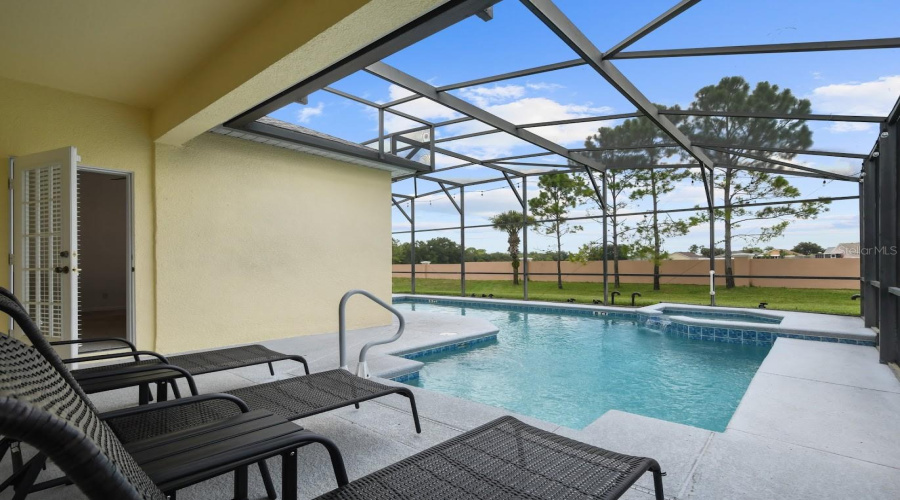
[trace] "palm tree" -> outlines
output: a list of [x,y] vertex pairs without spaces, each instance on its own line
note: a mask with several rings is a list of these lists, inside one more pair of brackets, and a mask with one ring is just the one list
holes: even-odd
[[534,223],[533,217],[528,216],[527,220],[522,212],[512,210],[495,215],[490,219],[494,229],[506,232],[508,236],[509,252],[512,260],[511,264],[513,269],[513,284],[518,286],[519,282],[518,271],[520,265],[519,256],[519,245],[520,241],[519,232],[525,225]]

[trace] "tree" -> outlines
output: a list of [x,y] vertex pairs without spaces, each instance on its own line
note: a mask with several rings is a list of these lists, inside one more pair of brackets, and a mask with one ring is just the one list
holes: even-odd
[[614,247],[611,243],[607,243],[606,251],[605,252],[601,241],[592,241],[582,245],[577,252],[568,255],[568,260],[572,262],[576,262],[584,264],[590,261],[602,261],[604,258],[604,254],[609,258],[616,254],[620,260],[629,260],[631,257],[631,246],[626,244],[621,244]]
[[392,264],[409,264],[410,250],[410,245],[409,242],[401,243],[396,239],[392,238]]
[[[695,253],[707,258],[711,255],[708,247],[702,247],[695,244],[688,248],[693,253]],[[724,255],[724,248],[715,247],[715,256]]]
[[436,264],[456,264],[460,263],[461,255],[461,250],[460,245],[448,238],[444,237],[439,237],[424,241],[416,241],[416,256],[417,264],[426,261]]
[[813,255],[817,254],[824,253],[825,249],[821,246],[813,242],[800,242],[792,248],[792,251],[804,255]]
[[[600,151],[599,148],[606,148],[639,144],[643,137],[635,137],[637,129],[626,122],[619,126],[599,128],[596,134],[588,137],[585,142],[585,148],[599,150],[584,152],[604,164],[633,166],[635,153],[633,150],[608,150]],[[620,287],[619,259],[628,259],[619,254],[620,247],[619,240],[621,233],[618,215],[627,205],[627,197],[624,193],[633,186],[632,181],[637,170],[625,169],[611,169],[606,172],[608,200],[607,214],[612,230],[611,254],[613,261],[614,287]],[[587,245],[588,249],[595,248],[596,244]]]
[[[667,167],[655,167],[665,158],[674,154],[675,150],[668,148],[631,149],[627,160],[636,167],[644,167],[636,169],[630,179],[629,200],[636,201],[649,196],[652,206],[652,213],[649,218],[645,216],[633,229],[633,242],[637,252],[648,257],[654,264],[653,290],[660,290],[660,264],[669,254],[661,249],[665,238],[686,234],[699,220],[693,217],[686,219],[675,219],[666,213],[662,218],[658,212],[660,198],[674,190],[678,182],[690,176],[689,170]],[[631,145],[651,144],[667,140],[657,126],[647,119],[642,117],[626,120],[618,127],[620,136],[627,138]],[[660,105],[661,110],[667,109]]]
[[535,218],[547,220],[539,225],[543,232],[556,238],[556,258],[559,290],[563,288],[562,283],[561,262],[562,258],[561,237],[584,230],[582,226],[568,224],[566,217],[570,210],[582,204],[595,194],[587,185],[582,176],[559,173],[541,176],[538,185],[541,191],[538,196],[528,200],[529,206]]
[[[777,155],[779,159],[790,160],[795,154],[771,152],[775,149],[806,149],[812,145],[812,133],[803,120],[694,116],[681,121],[680,129],[697,143],[716,144],[728,144],[729,150],[709,150],[708,154],[722,174],[715,175],[713,181],[718,196],[723,196],[724,209],[716,211],[715,215],[724,225],[726,288],[735,287],[732,254],[733,239],[741,239],[749,246],[781,236],[792,219],[811,219],[827,209],[827,202],[817,201],[786,205],[767,206],[757,209],[738,207],[734,205],[776,198],[795,198],[800,196],[799,190],[788,182],[783,176],[765,172],[738,170],[734,166],[747,166],[780,169],[768,162],[744,158],[735,153],[748,154],[768,160]],[[783,90],[768,82],[759,82],[752,91],[743,77],[724,77],[718,84],[699,89],[689,110],[801,114],[812,112],[809,100],[796,98],[788,88]],[[738,232],[743,224],[752,221],[768,221],[772,224],[749,232]]]
[[534,224],[534,218],[530,216],[526,219],[525,215],[521,211],[512,210],[495,215],[490,220],[494,228],[500,231],[506,232],[508,236],[508,249],[511,260],[511,264],[513,271],[513,284],[518,286],[519,282],[518,270],[520,266],[519,255],[519,248],[520,240],[519,233],[526,224]]

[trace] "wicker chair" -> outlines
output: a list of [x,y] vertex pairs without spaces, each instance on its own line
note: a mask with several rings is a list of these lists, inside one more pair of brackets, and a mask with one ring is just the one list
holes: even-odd
[[[181,397],[176,380],[181,377],[186,377],[190,386],[194,383],[188,375],[193,376],[267,363],[271,375],[275,375],[273,363],[285,360],[295,361],[302,364],[306,374],[310,373],[307,361],[302,356],[281,353],[256,344],[171,356],[167,357],[156,352],[139,350],[129,340],[118,338],[99,338],[56,341],[48,342],[53,346],[113,342],[128,352],[83,356],[62,360],[63,364],[130,358],[132,361],[70,370],[71,374],[80,384],[85,393],[91,394],[130,387],[139,387],[139,404],[145,404],[152,400],[150,385],[157,384],[157,401],[167,400],[167,389],[170,384],[176,397]],[[0,294],[14,301],[27,312],[27,308],[9,291],[0,286]]]
[[[346,484],[347,479],[340,453],[332,442],[268,412],[250,410],[241,402],[232,396],[206,395],[200,397],[229,403],[239,409],[235,417],[151,439],[123,444],[71,377],[60,372],[34,348],[8,336],[0,336],[0,435],[4,435],[6,445],[13,440],[29,444],[37,449],[37,454],[25,463],[0,485],[0,490],[13,485],[16,500],[23,498],[33,490],[34,484],[47,459],[52,460],[81,491],[91,499],[147,499],[162,500],[173,497],[178,489],[233,471],[235,498],[246,499],[248,487],[248,466],[281,455],[283,462],[283,496],[287,499],[296,498],[297,467],[296,450],[311,443],[322,443],[330,453],[338,484]],[[191,405],[186,399],[159,404],[171,407]],[[148,405],[131,411],[154,413],[156,405]],[[273,498],[274,492],[267,483],[268,494]]]
[[662,471],[654,459],[624,455],[609,451],[532,427],[512,417],[502,417],[377,471],[321,496],[316,500],[419,500],[423,499],[490,500],[537,499],[558,500],[615,499],[621,497],[647,470],[653,473],[656,500],[663,500]]
[[[353,375],[345,370],[336,369],[247,387],[223,393],[244,401],[250,409],[268,411],[287,420],[292,421],[351,405],[394,394],[406,397],[409,401],[416,433],[421,433],[421,427],[413,393],[409,388],[387,385]],[[235,416],[239,412],[233,404],[219,399],[198,401],[188,413],[177,405],[153,412],[137,412],[130,409],[105,414],[105,418],[121,439],[127,442],[151,438],[157,435],[171,433]],[[0,311],[14,317],[34,347],[69,381],[82,389],[86,381],[77,382],[71,373],[31,320],[21,303],[9,292],[0,288]],[[192,377],[179,367],[170,367],[180,370],[195,395],[196,391]],[[153,370],[155,366],[136,366],[124,370],[138,371]],[[122,378],[121,374],[114,377],[106,376],[88,381],[95,382],[109,378]]]

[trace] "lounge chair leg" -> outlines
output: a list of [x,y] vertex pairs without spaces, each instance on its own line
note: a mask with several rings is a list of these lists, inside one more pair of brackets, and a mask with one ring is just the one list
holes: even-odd
[[266,460],[260,460],[258,464],[264,485],[266,489],[268,500],[275,500],[277,497],[277,493],[274,486],[270,472],[265,461]]
[[268,362],[268,365],[270,373],[273,377],[275,374],[274,368],[272,362]]
[[44,466],[46,462],[45,456],[41,453],[36,456],[26,464],[26,468],[16,482],[15,486],[15,493],[12,500],[24,500],[28,494],[31,493],[31,489]]
[[405,389],[401,389],[398,393],[408,398],[410,402],[411,410],[415,424],[416,432],[421,434],[421,427],[416,405],[414,396],[411,390]]
[[0,438],[0,461],[2,461],[10,447],[11,440],[7,438],[3,437],[5,438]]
[[45,460],[42,454],[38,454],[24,464],[14,469],[13,473],[0,484],[0,492],[4,491],[7,487],[11,486],[18,491],[27,475],[34,469],[39,471],[43,467]]
[[660,468],[657,464],[655,467],[650,467],[653,474],[655,495],[657,500],[664,500],[663,485],[662,478],[663,474]]
[[283,500],[297,500],[297,476],[298,472],[297,463],[297,450],[292,450],[287,452],[282,453],[282,496]]
[[310,373],[309,367],[307,361],[301,356],[293,355],[288,358],[303,364],[304,370],[306,375],[309,375]]
[[139,384],[139,405],[144,405],[148,404],[151,399],[151,396],[148,384]]
[[248,466],[245,465],[237,468],[234,472],[234,500],[248,500]]
[[173,395],[176,399],[180,399],[181,395],[180,390],[177,383],[177,380],[174,379],[169,382],[171,382]]
[[307,438],[312,442],[319,443],[325,447],[329,454],[336,480],[339,487],[348,484],[349,480],[341,453],[336,444],[330,439],[320,435],[310,434]]
[[167,391],[168,387],[168,381],[157,382],[157,401],[162,402],[166,401],[168,397]]

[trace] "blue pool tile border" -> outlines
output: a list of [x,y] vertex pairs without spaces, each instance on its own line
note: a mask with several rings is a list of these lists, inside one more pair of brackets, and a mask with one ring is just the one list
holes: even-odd
[[778,318],[761,314],[756,314],[748,312],[710,311],[703,311],[693,308],[689,308],[665,306],[659,311],[668,316],[676,315],[683,315],[689,317],[693,316],[702,318],[741,321],[750,318],[754,321],[764,324],[780,324],[783,318]]
[[488,342],[493,342],[497,340],[497,333],[486,336],[463,340],[458,342],[428,348],[412,352],[398,354],[396,355],[407,359],[415,359],[427,356],[451,351],[466,350]]
[[[875,341],[825,336],[766,331],[764,326],[771,323],[759,323],[760,328],[726,328],[719,326],[701,326],[684,323],[662,315],[653,315],[635,311],[614,311],[559,307],[544,305],[522,304],[513,304],[501,302],[482,302],[463,300],[403,296],[393,298],[393,303],[411,303],[449,305],[462,307],[537,313],[546,313],[581,316],[591,316],[616,319],[623,319],[636,321],[644,327],[696,341],[709,341],[749,345],[771,345],[778,338],[785,338],[875,347]],[[409,356],[419,357],[453,349],[442,349],[456,344],[451,344],[412,353],[400,355],[409,359],[415,359]]]
[[416,371],[408,373],[395,377],[389,379],[396,382],[404,383],[410,381],[415,380],[419,378],[419,371]]
[[638,319],[640,323],[647,328],[675,335],[692,340],[721,342],[748,345],[772,345],[777,338],[785,338],[875,347],[875,341],[861,340],[835,337],[775,332],[757,329],[711,327],[685,324],[678,321],[659,316],[651,316],[644,319]]
[[523,305],[498,302],[480,302],[449,299],[435,299],[405,296],[393,298],[393,303],[411,303],[428,304],[449,305],[462,307],[537,313],[548,313],[583,316],[597,316],[609,318],[637,320],[641,314],[636,312],[622,311],[605,311],[588,309],[568,308],[540,305]]

